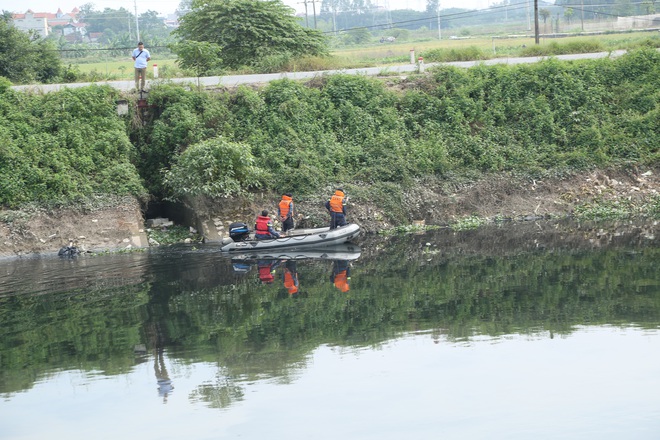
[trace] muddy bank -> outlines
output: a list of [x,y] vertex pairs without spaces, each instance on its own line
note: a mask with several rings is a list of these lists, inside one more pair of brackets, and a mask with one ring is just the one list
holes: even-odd
[[[388,208],[360,194],[359,188],[348,189],[350,199],[348,221],[358,223],[367,234],[415,222],[445,226],[472,215],[482,218],[514,221],[547,218],[563,218],[571,215],[576,206],[596,201],[639,203],[657,196],[660,190],[660,168],[631,168],[624,170],[601,170],[567,177],[537,180],[500,175],[469,182],[459,183],[445,180],[429,179],[417,182]],[[145,225],[146,218],[137,199],[123,199],[112,206],[81,209],[0,211],[0,257],[23,256],[54,253],[71,242],[86,250],[98,252],[147,247],[148,243]],[[196,201],[189,203],[189,209],[182,209],[177,222],[194,227],[209,241],[218,241],[227,235],[227,226],[232,222],[241,221],[252,225],[257,213],[264,209],[276,213],[279,194],[255,194],[248,198],[224,200],[220,202]],[[297,227],[317,227],[326,225],[328,217],[323,204],[332,191],[330,186],[326,193],[305,197],[294,197],[297,207]]]
[[[534,180],[506,175],[492,176],[477,181],[460,183],[435,179],[419,181],[388,209],[370,199],[352,196],[348,208],[348,220],[359,224],[364,232],[371,233],[389,229],[396,226],[418,223],[445,226],[470,216],[475,216],[492,220],[511,220],[515,221],[544,218],[562,218],[571,216],[576,206],[596,201],[642,203],[660,194],[660,170],[647,168],[633,170],[602,170],[561,178]],[[218,240],[227,235],[227,225],[235,221],[245,222],[251,225],[258,212],[264,209],[276,214],[279,194],[261,194],[248,200],[228,200],[220,204],[196,201],[189,204],[198,217],[197,225],[209,240]],[[309,228],[327,225],[328,215],[323,205],[333,190],[328,188],[327,193],[309,197],[294,197],[298,213],[295,226]]]
[[19,257],[32,255],[57,253],[60,248],[71,243],[83,251],[97,252],[148,247],[147,237],[144,227],[144,218],[138,201],[132,198],[127,198],[118,201],[111,206],[102,206],[94,208],[38,209],[28,209],[20,211],[0,211],[3,220],[0,224],[0,257]]

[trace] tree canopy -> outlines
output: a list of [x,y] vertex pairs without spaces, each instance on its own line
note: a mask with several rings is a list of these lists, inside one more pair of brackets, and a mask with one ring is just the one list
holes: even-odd
[[207,42],[183,41],[171,46],[173,50],[178,56],[177,62],[180,66],[193,72],[198,78],[203,75],[217,73],[219,68],[222,64],[222,60],[220,57],[222,50],[217,44]]
[[29,83],[35,80],[42,82],[50,82],[59,76],[61,72],[61,62],[52,43],[43,39],[36,35],[23,32],[13,26],[10,14],[1,14],[0,19],[0,74],[15,83]]
[[313,55],[327,55],[327,46],[325,38],[319,31],[303,27],[294,14],[294,10],[278,0],[195,0],[192,4],[192,10],[180,19],[181,23],[176,32],[181,39],[188,41],[196,41],[214,43],[222,48],[221,55],[224,67],[237,68],[241,66],[259,64],[263,58],[287,54],[292,56]]

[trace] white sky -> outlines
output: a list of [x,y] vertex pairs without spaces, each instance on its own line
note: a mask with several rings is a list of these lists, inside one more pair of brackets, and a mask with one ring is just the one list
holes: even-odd
[[[87,3],[92,3],[97,11],[107,7],[115,9],[123,7],[133,12],[137,4],[138,14],[150,10],[155,10],[162,14],[174,13],[181,0],[79,0],[28,0],[24,3],[20,3],[13,0],[0,0],[0,10],[22,13],[31,8],[35,12],[50,12],[55,13],[59,7],[64,12],[69,12],[75,7]],[[375,0],[381,5],[389,4],[390,9],[404,9],[425,10],[426,0]],[[486,7],[496,0],[441,0],[441,8],[459,7],[481,9]],[[301,12],[305,11],[301,0],[282,0],[286,4]],[[311,15],[311,4],[307,3]],[[321,6],[317,5],[318,10]]]

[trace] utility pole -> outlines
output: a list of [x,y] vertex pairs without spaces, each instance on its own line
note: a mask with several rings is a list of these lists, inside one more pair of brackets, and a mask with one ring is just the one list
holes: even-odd
[[304,1],[300,3],[302,3],[304,4],[305,10],[305,17],[306,27],[309,28],[308,15],[308,8],[307,4],[308,4],[307,0],[304,0]]
[[584,0],[581,0],[581,30],[584,31]]
[[438,0],[437,7],[437,19],[438,33],[438,37],[440,41],[442,38],[441,31],[441,27],[440,8],[440,3]]
[[526,9],[528,25],[527,31],[531,31],[531,17],[530,4],[530,0],[527,0],[527,5]]
[[138,19],[137,8],[137,0],[134,0],[135,19],[136,23],[136,29],[138,43],[140,40],[140,36]]
[[332,10],[333,18],[332,16],[333,26],[333,32],[336,36],[337,32],[336,20],[337,6],[337,0],[335,0],[332,4]]
[[539,32],[538,11],[538,0],[534,0],[534,11],[535,31],[535,44],[538,45],[540,44]]
[[316,15],[315,4],[317,0],[311,0],[313,8],[314,22],[314,29],[317,29],[317,24]]

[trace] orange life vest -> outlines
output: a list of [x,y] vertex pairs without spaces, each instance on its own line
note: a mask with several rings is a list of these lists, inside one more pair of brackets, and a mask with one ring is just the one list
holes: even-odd
[[340,291],[345,293],[345,292],[349,291],[350,288],[347,274],[347,270],[344,270],[334,275],[334,283],[335,287],[339,289]]
[[285,269],[284,276],[284,285],[287,290],[288,290],[289,294],[294,294],[298,292],[298,287],[295,278],[294,278],[292,273],[287,269]]
[[280,216],[283,220],[287,218],[291,209],[292,199],[291,197],[284,195],[283,194],[282,199],[279,203],[279,206]]
[[335,191],[335,194],[331,197],[329,203],[331,213],[332,212],[339,213],[343,213],[343,209],[344,193],[340,191]]
[[256,230],[255,232],[258,234],[269,234],[269,233],[268,229],[270,225],[272,227],[271,221],[270,217],[266,216],[261,216],[261,215],[257,217],[255,228]]

